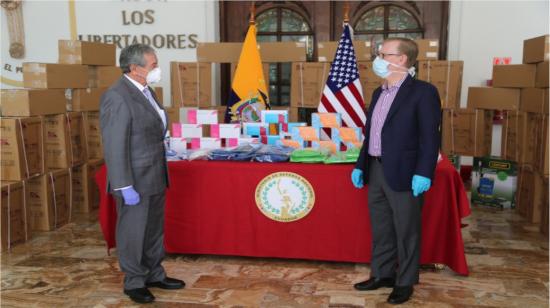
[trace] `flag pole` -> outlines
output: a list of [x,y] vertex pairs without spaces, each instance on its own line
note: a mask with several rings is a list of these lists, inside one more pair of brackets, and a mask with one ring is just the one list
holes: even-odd
[[349,23],[349,14],[350,6],[349,1],[345,1],[344,6],[344,23]]
[[250,12],[250,18],[249,23],[250,25],[254,25],[255,23],[255,1],[251,1]]

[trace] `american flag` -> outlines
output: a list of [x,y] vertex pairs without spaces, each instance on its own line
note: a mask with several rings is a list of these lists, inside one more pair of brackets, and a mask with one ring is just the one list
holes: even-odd
[[340,113],[342,117],[343,126],[352,127],[365,127],[366,117],[364,109],[364,103],[361,84],[360,84],[358,68],[355,54],[351,38],[349,25],[345,24],[329,74],[323,91],[318,109],[319,112],[332,112]]

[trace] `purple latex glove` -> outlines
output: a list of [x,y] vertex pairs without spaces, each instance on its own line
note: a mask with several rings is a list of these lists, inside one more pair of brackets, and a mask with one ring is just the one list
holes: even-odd
[[121,191],[125,204],[131,206],[136,205],[140,203],[140,197],[136,190],[132,187],[127,187],[129,188],[122,189]]

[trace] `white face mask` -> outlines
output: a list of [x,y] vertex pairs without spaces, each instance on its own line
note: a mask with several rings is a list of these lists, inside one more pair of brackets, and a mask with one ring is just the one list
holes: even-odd
[[158,67],[149,72],[146,77],[147,84],[152,84],[157,83],[161,81],[161,69]]

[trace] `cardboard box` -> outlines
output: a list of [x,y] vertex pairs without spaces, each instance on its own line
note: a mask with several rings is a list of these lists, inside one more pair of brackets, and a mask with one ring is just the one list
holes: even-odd
[[492,86],[494,87],[517,88],[527,88],[535,86],[536,69],[536,65],[530,64],[519,64],[515,65],[493,65]]
[[515,207],[518,178],[518,170],[515,162],[491,157],[474,157],[472,176],[471,203],[481,205],[506,209]]
[[87,166],[88,186],[88,210],[91,211],[99,208],[100,200],[100,192],[99,188],[95,179],[96,173],[103,167],[105,163],[103,159],[93,159],[88,161],[86,165]]
[[540,115],[541,120],[540,129],[538,136],[529,136],[529,138],[538,138],[536,142],[535,153],[535,163],[534,165],[537,171],[541,173],[543,176],[548,177],[549,175],[549,167],[548,162],[550,154],[549,155],[548,146],[549,141],[548,132],[548,120],[549,120],[547,115]]
[[493,122],[493,112],[485,110],[461,109],[444,109],[442,119],[442,143],[441,148],[442,152],[448,155],[482,156],[490,155],[491,149]]
[[517,112],[507,112],[504,118],[502,129],[502,157],[509,160],[513,160],[521,164],[527,164],[534,165],[537,161],[537,150],[541,141],[544,127],[544,122],[543,115],[531,113]]
[[66,112],[66,102],[65,93],[63,89],[45,90],[13,89],[8,90],[0,90],[0,94],[1,110],[2,116],[14,116],[23,117],[53,114],[57,114]]
[[2,143],[1,150],[1,179],[4,181],[18,181],[44,172],[44,129],[41,117],[29,117],[27,118],[0,118],[1,139]]
[[549,114],[549,93],[548,88],[544,89],[540,88],[523,88],[521,90],[520,111],[528,112],[545,114]]
[[6,182],[2,181],[1,186],[1,210],[0,214],[1,220],[0,228],[1,238],[1,251],[4,252],[10,249],[17,243],[26,242],[31,236],[29,220],[30,216],[25,203],[25,187],[22,182]]
[[[328,42],[320,42],[317,44],[318,62],[332,62],[336,53],[338,42],[334,41]],[[372,61],[373,49],[370,41],[358,41],[354,40],[353,43],[356,59],[358,61]]]
[[543,202],[541,218],[540,229],[541,233],[545,235],[548,239],[549,233],[549,193],[548,188],[549,190],[549,184],[548,177],[543,178],[542,196]]
[[115,84],[122,76],[122,71],[120,67],[114,66],[88,66],[89,77],[89,81],[88,88],[100,88],[104,87],[108,88]]
[[103,159],[103,147],[100,126],[99,111],[90,111],[88,112],[84,112],[83,115],[85,134],[85,138],[87,145],[86,151],[88,160],[95,159]]
[[30,218],[31,229],[37,231],[49,231],[54,230],[70,222],[72,207],[70,194],[72,184],[70,174],[70,169],[62,169],[51,171],[43,175],[27,179],[26,184],[28,192],[27,199],[28,207],[31,213]]
[[313,107],[317,108],[319,106],[322,92],[324,88],[330,68],[330,63],[307,63],[300,62],[296,63],[292,63],[291,80],[291,107]]
[[163,106],[164,106],[163,88],[161,87],[153,87],[153,89],[159,103]]
[[549,61],[545,61],[537,64],[536,73],[536,77],[535,86],[539,88],[548,88],[549,86]]
[[518,110],[520,105],[520,89],[501,88],[481,87],[469,87],[468,94],[468,100],[467,102],[468,108],[494,110]]
[[543,204],[544,200],[543,192],[544,190],[544,177],[530,165],[521,165],[518,179],[517,202],[517,209],[520,214],[521,215],[527,218],[527,220],[533,223],[540,223],[543,215],[543,207],[548,207],[548,203]]
[[358,67],[361,84],[363,88],[364,97],[365,101],[370,100],[372,94],[371,90],[369,95],[369,93],[365,93],[365,88],[371,88],[376,89],[384,83],[384,80],[376,75],[372,69],[372,62],[369,61],[357,62]]
[[67,110],[71,111],[98,111],[100,107],[101,96],[108,88],[89,88],[87,89],[68,89],[66,92],[68,104]]
[[88,67],[84,65],[58,64],[44,63],[36,63],[28,62],[23,64],[23,83],[25,88],[56,89],[79,88],[87,88],[89,75]]
[[418,52],[417,61],[433,60],[437,60],[439,59],[438,54],[439,56],[439,41],[436,39],[416,39],[418,40],[414,40],[418,47]]
[[462,87],[463,61],[418,61],[418,79],[426,81],[432,84],[437,88],[441,101],[441,108],[460,108],[461,89]]
[[178,107],[188,106],[191,107],[210,107],[212,104],[211,100],[212,86],[211,63],[174,62],[170,62],[170,66],[172,107]]
[[68,64],[102,65],[113,66],[116,64],[116,44],[110,44],[72,40],[58,40],[59,58],[59,63]]
[[84,163],[87,159],[84,126],[82,113],[76,112],[72,112],[63,115],[47,116],[44,117],[45,136],[45,152],[46,168],[50,170],[53,169],[64,169],[76,165]]
[[546,61],[548,61],[550,53],[549,48],[549,35],[540,36],[535,38],[524,40],[523,47],[523,63],[536,63]]
[[173,123],[179,123],[180,121],[180,108],[178,107],[166,107],[165,110],[168,120],[168,129],[171,129]]
[[[306,44],[302,42],[263,42],[258,44],[261,60],[264,62],[285,62],[306,61]],[[242,43],[222,42],[224,43],[199,43],[197,47],[197,62],[203,62],[226,63],[238,63],[242,49]]]

